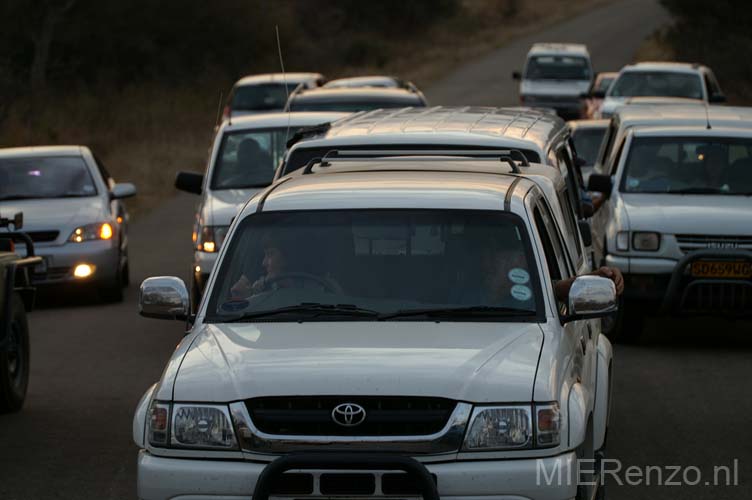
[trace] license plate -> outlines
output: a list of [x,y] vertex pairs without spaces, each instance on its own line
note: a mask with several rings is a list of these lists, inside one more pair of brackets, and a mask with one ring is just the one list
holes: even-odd
[[748,262],[718,261],[696,261],[692,263],[691,270],[692,276],[702,278],[752,278],[752,263]]

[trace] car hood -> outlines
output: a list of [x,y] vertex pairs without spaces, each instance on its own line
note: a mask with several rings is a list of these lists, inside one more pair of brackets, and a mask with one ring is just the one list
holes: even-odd
[[105,211],[101,198],[94,196],[93,197],[77,198],[43,199],[6,201],[0,202],[0,213],[5,217],[11,217],[19,212],[23,213],[24,222],[23,231],[59,230],[63,233],[68,230],[72,230],[81,225],[104,221]]
[[712,195],[632,194],[621,194],[631,230],[655,231],[668,234],[738,235],[752,235],[752,224],[750,224],[750,213],[752,213],[752,196]]
[[567,96],[578,97],[589,89],[590,82],[586,80],[525,80],[521,83],[520,90],[521,95],[536,95]]
[[248,200],[263,188],[251,188],[247,189],[237,189],[217,190],[211,191],[208,195],[205,209],[204,220],[209,220],[211,225],[223,226],[230,225],[233,219]]
[[544,336],[537,323],[442,323],[412,322],[330,322],[203,325],[182,361],[174,383],[174,400],[226,402],[265,396],[306,395],[373,395],[441,397],[472,402],[518,402],[531,401],[538,359]]

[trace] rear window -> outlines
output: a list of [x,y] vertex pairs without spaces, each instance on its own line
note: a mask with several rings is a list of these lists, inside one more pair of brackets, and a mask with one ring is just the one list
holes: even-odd
[[[281,176],[295,171],[306,166],[308,162],[315,158],[320,158],[333,150],[364,150],[362,149],[391,151],[396,150],[424,150],[428,152],[438,150],[476,150],[480,151],[489,150],[504,149],[504,146],[485,147],[471,147],[464,145],[436,144],[428,145],[392,144],[380,145],[359,144],[354,146],[344,146],[336,145],[312,148],[297,148],[291,151],[286,161],[282,166]],[[530,150],[520,150],[531,163],[540,163],[540,158],[538,154]]]
[[67,198],[95,196],[97,192],[94,181],[86,164],[81,156],[65,156],[55,157],[42,157],[0,159],[0,200],[27,199]]

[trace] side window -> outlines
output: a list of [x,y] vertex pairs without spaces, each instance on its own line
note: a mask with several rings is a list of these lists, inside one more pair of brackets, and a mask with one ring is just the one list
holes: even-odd
[[556,252],[553,246],[552,241],[542,217],[539,207],[537,205],[534,210],[534,217],[536,226],[542,242],[545,257],[550,276],[555,281],[562,280],[562,273],[560,269],[556,255]]
[[721,90],[719,85],[712,72],[707,71],[703,73],[704,78],[708,96],[711,96],[715,94],[720,94]]
[[624,147],[627,138],[623,138],[621,142],[618,149],[616,154],[614,156],[611,164],[610,175],[614,175],[618,166]]
[[[535,212],[536,224],[540,222],[539,231],[541,231],[541,227],[545,228],[545,232],[541,232],[542,237],[548,239],[548,243],[544,242],[544,246],[549,245],[550,249],[552,253],[547,254],[547,259],[550,271],[554,280],[570,277],[573,273],[568,259],[568,255],[564,249],[556,224],[548,208],[544,202],[539,202],[536,206]],[[551,271],[552,265],[556,266],[556,272]]]
[[607,130],[605,140],[601,144],[601,149],[599,150],[598,159],[595,164],[604,169],[608,156],[609,152],[613,144],[614,138],[615,140],[616,130],[615,124],[612,120]]
[[564,223],[566,227],[567,234],[574,242],[573,246],[575,250],[575,259],[579,264],[583,258],[581,245],[580,244],[580,235],[579,228],[575,219],[574,210],[570,202],[566,190],[561,190],[558,194],[559,203],[564,214]]
[[101,176],[102,176],[103,180],[110,190],[114,187],[115,182],[104,165],[102,161],[98,157],[94,155],[94,159]]

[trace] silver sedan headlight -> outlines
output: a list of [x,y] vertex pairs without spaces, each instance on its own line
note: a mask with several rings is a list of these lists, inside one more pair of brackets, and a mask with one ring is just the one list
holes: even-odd
[[149,440],[153,446],[164,447],[202,449],[234,450],[238,447],[228,408],[224,405],[182,404],[169,404],[154,402],[151,407],[148,432]]
[[546,448],[558,446],[560,442],[560,416],[558,403],[532,405],[530,406],[479,406],[474,408],[470,424],[463,447],[464,451],[494,451],[535,448]]

